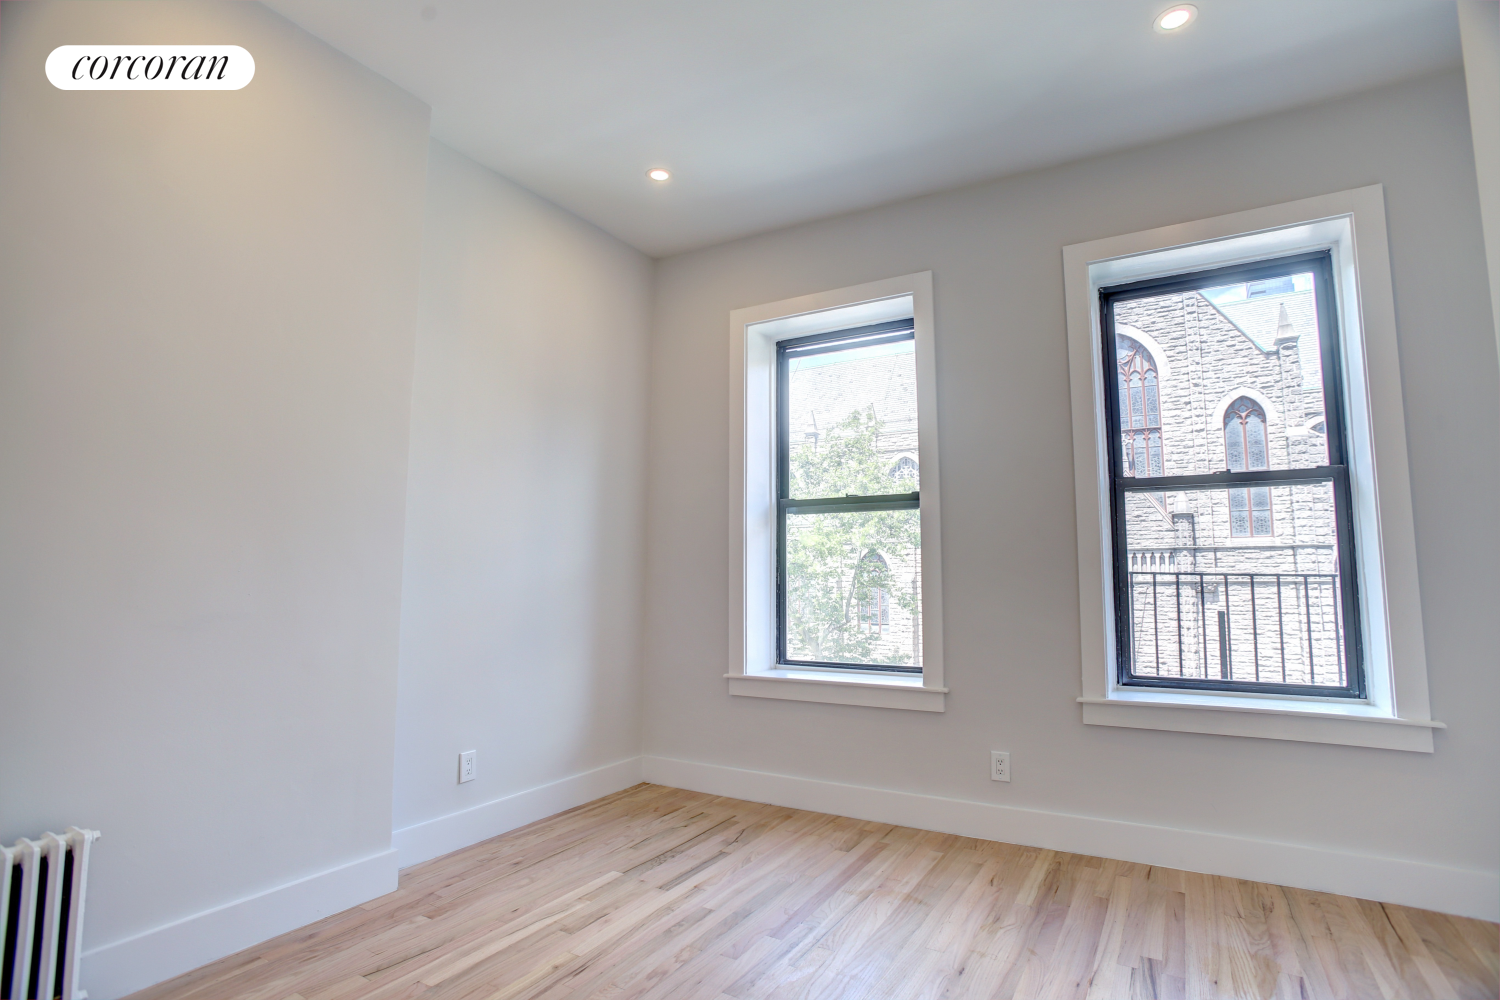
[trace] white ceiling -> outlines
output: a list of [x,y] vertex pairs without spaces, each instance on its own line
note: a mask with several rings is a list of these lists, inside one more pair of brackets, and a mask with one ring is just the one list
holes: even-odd
[[[1436,0],[1198,0],[1198,21],[1177,34],[1157,34],[1151,24],[1167,0],[526,0],[266,0],[269,6],[431,104],[434,136],[651,255],[661,256],[824,216],[1226,123],[1459,64],[1455,6]],[[664,186],[645,179],[644,171],[661,164],[675,173]]]

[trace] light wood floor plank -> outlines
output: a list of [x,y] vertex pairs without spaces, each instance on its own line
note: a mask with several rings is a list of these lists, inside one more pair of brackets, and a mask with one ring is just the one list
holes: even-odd
[[128,1000],[996,1000],[1047,998],[1074,1000],[1490,1000],[1500,994],[1500,928],[1485,922],[1326,894],[904,828],[643,784],[402,872],[398,891],[146,990]]

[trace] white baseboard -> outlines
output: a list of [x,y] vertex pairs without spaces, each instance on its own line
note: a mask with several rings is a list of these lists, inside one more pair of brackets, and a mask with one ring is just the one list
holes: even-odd
[[393,849],[372,855],[84,952],[82,956],[81,985],[94,1000],[113,1000],[397,889],[397,853]]
[[641,781],[641,757],[632,757],[500,798],[464,810],[393,831],[393,845],[399,853],[401,869],[452,852],[631,786]]
[[966,836],[1341,894],[1494,921],[1500,920],[1500,873],[1453,868],[1415,861],[1340,852],[1328,849],[909,793],[658,757],[642,757],[642,780],[712,794]]
[[1500,919],[1500,874],[1282,843],[961,800],[648,756],[623,760],[394,832],[393,848],[83,953],[82,986],[97,1000],[121,997],[396,889],[398,865],[406,868],[645,781],[696,791],[967,836],[1350,895],[1494,921]]
[[82,985],[95,1000],[114,1000],[397,889],[398,870],[470,845],[641,782],[641,761],[637,756],[393,832],[391,849],[173,922],[128,938],[91,949],[83,954]]

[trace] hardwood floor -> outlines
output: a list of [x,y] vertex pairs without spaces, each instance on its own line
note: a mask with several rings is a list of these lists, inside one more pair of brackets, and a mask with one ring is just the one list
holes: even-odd
[[133,1000],[511,1000],[538,998],[700,1000],[1071,997],[1128,1000],[1140,997],[1231,998],[1495,998],[1500,991],[1496,924],[1357,899],[871,823],[644,784],[405,871],[396,892],[134,995]]

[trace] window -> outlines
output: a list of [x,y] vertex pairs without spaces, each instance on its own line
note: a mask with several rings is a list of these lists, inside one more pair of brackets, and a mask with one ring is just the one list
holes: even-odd
[[915,466],[902,466],[898,457],[916,444],[918,433],[914,324],[907,319],[778,342],[778,610],[780,663],[788,665],[920,673],[920,571],[921,549],[919,478]]
[[1430,752],[1437,723],[1430,715],[1382,189],[1371,187],[1071,246],[1064,249],[1076,483],[1082,663],[1082,719],[1085,724],[1331,743]]
[[910,478],[915,479],[918,475],[919,465],[916,459],[910,455],[902,455],[890,469],[890,475],[893,480],[899,481]]
[[[1240,266],[1164,276],[1099,289],[1104,350],[1119,361],[1104,392],[1119,402],[1109,417],[1120,425],[1112,494],[1116,526],[1114,551],[1120,685],[1362,698],[1357,607],[1353,599],[1350,503],[1342,437],[1337,432],[1317,442],[1269,432],[1264,398],[1303,421],[1321,419],[1339,426],[1341,390],[1330,252],[1322,251]],[[1138,339],[1144,335],[1173,363],[1167,380]],[[1270,549],[1276,505],[1284,508],[1282,544]],[[1164,432],[1178,442],[1169,463],[1161,457]],[[1232,396],[1216,419],[1209,401]],[[1228,482],[1269,484],[1223,488]]]
[[883,557],[872,551],[864,557],[856,574],[855,592],[858,596],[857,618],[859,628],[866,633],[883,637],[891,626],[890,609],[890,595],[887,589],[890,579],[889,565]]
[[942,712],[946,690],[942,685],[941,564],[930,275],[924,272],[732,312],[731,442],[739,448],[730,465],[730,489],[740,535],[731,549],[728,691],[732,695]]
[[1155,362],[1139,342],[1122,333],[1117,336],[1118,384],[1125,467],[1122,474],[1129,476],[1160,476],[1162,472],[1162,440],[1159,399],[1159,380]]
[[[1227,469],[1232,472],[1261,471],[1269,469],[1265,412],[1253,401],[1242,396],[1225,411],[1224,433]],[[1229,490],[1231,535],[1236,537],[1273,536],[1269,488]]]

